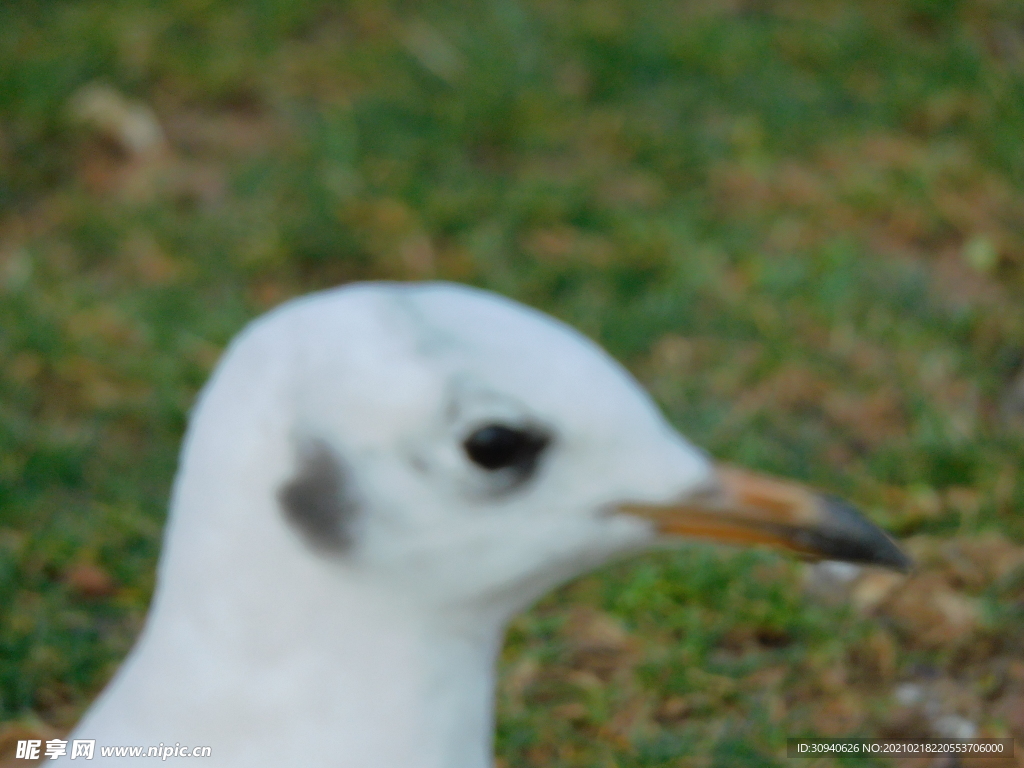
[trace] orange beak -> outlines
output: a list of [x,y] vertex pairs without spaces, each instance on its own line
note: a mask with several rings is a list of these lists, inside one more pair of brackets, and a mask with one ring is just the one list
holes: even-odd
[[865,518],[850,504],[838,498],[818,493],[794,482],[782,480],[727,466],[720,466],[716,468],[717,484],[713,489],[669,505],[626,504],[619,507],[619,511],[651,520],[660,532],[669,535],[740,545],[765,545],[793,552],[811,559],[829,559],[885,566],[906,573],[913,563],[886,533]]

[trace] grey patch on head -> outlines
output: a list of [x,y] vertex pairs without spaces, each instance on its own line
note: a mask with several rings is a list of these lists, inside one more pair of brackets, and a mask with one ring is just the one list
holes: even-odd
[[344,552],[353,545],[353,525],[359,506],[352,496],[344,468],[340,460],[324,440],[312,439],[300,443],[297,474],[279,488],[278,497],[286,520],[294,526],[314,549],[327,552]]

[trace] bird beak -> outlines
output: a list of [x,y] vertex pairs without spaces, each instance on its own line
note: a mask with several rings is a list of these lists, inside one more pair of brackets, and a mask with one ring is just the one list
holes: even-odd
[[778,479],[727,466],[718,466],[716,470],[716,483],[714,487],[676,503],[663,505],[629,504],[619,506],[620,511],[653,521],[659,533],[740,545],[762,544],[793,552],[812,559],[830,559],[884,566],[902,572],[908,571],[913,563],[889,536],[862,516],[852,505],[838,498],[818,493],[793,482]]

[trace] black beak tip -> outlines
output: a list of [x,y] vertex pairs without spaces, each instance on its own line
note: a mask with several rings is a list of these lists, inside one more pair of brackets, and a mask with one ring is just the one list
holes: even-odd
[[855,563],[883,566],[902,573],[909,573],[913,567],[913,561],[884,531],[869,521],[849,503],[837,497],[824,495],[820,497],[825,513],[825,521],[820,529],[812,533],[815,547],[828,558]]

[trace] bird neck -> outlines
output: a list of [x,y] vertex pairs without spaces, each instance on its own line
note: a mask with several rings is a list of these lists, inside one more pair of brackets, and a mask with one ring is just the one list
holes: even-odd
[[159,600],[141,642],[126,667],[121,692],[133,710],[125,715],[139,726],[122,738],[210,745],[221,761],[240,756],[239,765],[373,766],[412,768],[481,768],[492,764],[495,658],[500,649],[503,627],[497,622],[482,622],[476,614],[414,606],[383,590],[340,580],[328,588],[290,595],[292,599],[263,607],[247,621],[238,621],[238,595],[187,602]]

